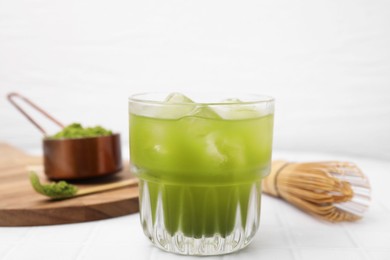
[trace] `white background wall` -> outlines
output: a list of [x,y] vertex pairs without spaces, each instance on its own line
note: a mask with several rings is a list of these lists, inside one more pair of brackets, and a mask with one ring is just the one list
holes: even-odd
[[89,125],[100,124],[123,133],[123,144],[127,145],[127,97],[133,93],[142,91],[231,90],[273,95],[277,100],[275,131],[275,149],[355,154],[371,157],[390,159],[390,1],[345,0],[312,1],[282,0],[264,1],[180,0],[150,1],[118,0],[106,1],[78,0],[62,1],[0,0],[0,141],[8,142],[24,149],[37,152],[40,148],[40,133],[19,114],[5,99],[6,92],[15,91],[21,92],[41,105],[65,123],[79,121]]

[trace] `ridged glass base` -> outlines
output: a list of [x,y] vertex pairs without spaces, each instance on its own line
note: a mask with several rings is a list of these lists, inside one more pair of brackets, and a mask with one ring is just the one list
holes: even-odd
[[140,213],[141,221],[145,235],[158,247],[169,252],[187,255],[215,255],[231,253],[243,248],[249,244],[254,236],[259,226],[260,211],[261,187],[260,181],[254,183],[229,185],[213,187],[207,186],[198,186],[163,184],[140,180]]

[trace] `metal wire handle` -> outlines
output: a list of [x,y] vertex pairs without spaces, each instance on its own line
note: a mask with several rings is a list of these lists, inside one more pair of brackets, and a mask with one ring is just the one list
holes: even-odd
[[45,135],[43,136],[47,136],[47,133],[42,126],[37,123],[27,112],[18,105],[14,99],[18,98],[26,103],[46,117],[61,128],[64,128],[64,125],[50,115],[44,110],[35,104],[27,98],[18,93],[12,92],[7,95],[8,100],[10,101],[12,105],[13,105],[33,124]]

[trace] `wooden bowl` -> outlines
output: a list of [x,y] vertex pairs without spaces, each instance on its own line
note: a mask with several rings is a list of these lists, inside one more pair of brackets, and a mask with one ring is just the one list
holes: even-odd
[[70,180],[87,179],[105,176],[117,173],[123,168],[122,163],[120,139],[120,134],[112,134],[114,135],[96,137],[65,139],[53,139],[47,138],[43,139],[44,163],[45,174],[52,180]]

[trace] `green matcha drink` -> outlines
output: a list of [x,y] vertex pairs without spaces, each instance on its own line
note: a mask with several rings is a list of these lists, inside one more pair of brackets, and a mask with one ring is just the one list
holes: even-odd
[[205,255],[226,253],[237,250],[249,243],[258,228],[260,212],[261,178],[268,174],[271,158],[273,120],[273,101],[247,102],[235,99],[226,100],[220,103],[204,104],[193,103],[191,99],[179,94],[171,94],[161,102],[140,101],[133,97],[130,101],[130,149],[132,166],[140,180],[140,207],[141,219],[145,234],[159,247],[176,253]]

